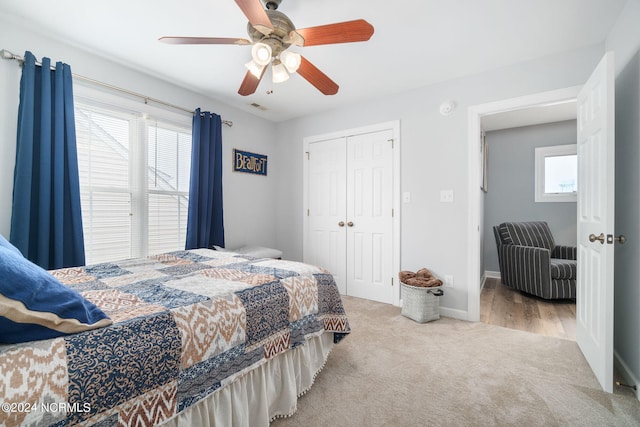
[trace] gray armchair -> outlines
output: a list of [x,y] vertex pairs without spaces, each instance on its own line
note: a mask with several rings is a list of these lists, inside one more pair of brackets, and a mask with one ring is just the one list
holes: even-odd
[[541,221],[537,222],[506,222],[493,227],[497,248],[502,283],[512,288],[546,299],[572,299],[576,297],[576,280],[577,274],[576,247],[556,245],[547,223]]

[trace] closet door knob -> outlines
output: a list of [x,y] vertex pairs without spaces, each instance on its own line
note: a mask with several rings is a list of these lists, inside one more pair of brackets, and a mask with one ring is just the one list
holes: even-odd
[[338,224],[339,227],[344,227],[345,224],[344,221],[340,221]]
[[350,227],[353,227],[354,225],[355,224],[351,221],[350,221],[346,224]]

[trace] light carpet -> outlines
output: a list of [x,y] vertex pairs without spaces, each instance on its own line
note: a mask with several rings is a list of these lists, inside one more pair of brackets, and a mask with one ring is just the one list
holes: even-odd
[[611,394],[602,391],[598,382],[574,341],[548,337],[476,322],[467,322],[444,317],[436,321],[420,324],[402,316],[398,307],[344,296],[345,307],[353,332],[336,346],[311,390],[299,399],[297,412],[290,418],[274,420],[272,427],[301,426],[640,426],[640,403],[632,392],[624,389]]

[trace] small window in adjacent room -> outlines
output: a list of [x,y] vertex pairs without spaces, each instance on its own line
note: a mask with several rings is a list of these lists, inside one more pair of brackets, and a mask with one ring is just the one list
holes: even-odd
[[576,144],[555,146],[541,147],[535,148],[535,202],[576,202],[578,185],[577,180],[577,153]]

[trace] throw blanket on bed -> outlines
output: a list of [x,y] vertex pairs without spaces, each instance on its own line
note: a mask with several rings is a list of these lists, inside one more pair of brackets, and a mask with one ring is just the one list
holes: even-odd
[[350,330],[336,285],[331,275],[316,267],[296,262],[268,259],[257,259],[232,253],[199,249],[171,253],[139,259],[51,271],[61,282],[76,289],[110,316],[114,324],[108,327],[54,339],[0,346],[0,425],[36,424],[41,425],[152,425],[167,419],[215,391],[246,371],[287,350],[303,344],[306,337],[333,330],[336,344]]

